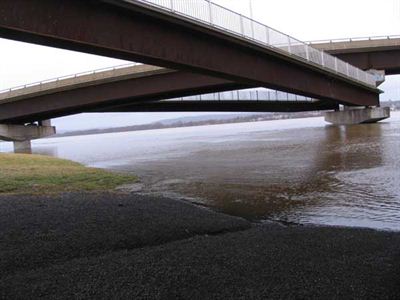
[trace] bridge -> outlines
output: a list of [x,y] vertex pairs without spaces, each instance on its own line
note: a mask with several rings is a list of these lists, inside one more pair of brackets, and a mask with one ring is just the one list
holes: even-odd
[[[108,69],[99,70],[57,78],[0,91],[0,123],[15,124],[33,123],[38,120],[43,120],[85,112],[118,112],[135,111],[135,109],[161,109],[160,111],[272,111],[330,110],[339,108],[337,104],[279,91],[269,91],[262,89],[255,91],[239,91],[249,87],[221,79],[185,72],[172,70],[148,65],[130,64]],[[191,97],[185,97],[189,95],[196,95]],[[221,91],[231,91],[225,93]]]
[[[379,106],[379,92],[374,75],[357,68],[342,60],[262,24],[208,1],[144,0],[55,1],[51,0],[2,0],[0,4],[0,37],[140,62],[159,66],[141,65],[102,71],[44,82],[6,91],[0,94],[0,122],[9,126],[22,126],[27,123],[39,122],[48,127],[49,123],[41,120],[82,112],[108,111],[287,111],[337,109],[339,104],[350,106]],[[185,100],[161,100],[207,93],[216,93],[244,88],[259,87],[277,90],[286,93],[287,99],[271,98],[271,92],[261,100],[260,94],[246,101],[211,99],[207,101]],[[292,94],[305,99],[298,101],[288,101]],[[370,110],[359,121],[370,117]],[[383,111],[382,118],[387,116]]]
[[143,0],[129,1],[117,0],[81,1],[75,0],[65,1],[43,0],[3,0],[0,4],[0,37],[128,60],[222,78],[238,83],[275,89],[316,98],[321,98],[356,105],[378,105],[380,91],[376,89],[374,77],[367,73],[289,36],[208,1],[183,1]]
[[331,104],[318,100],[284,92],[261,89],[248,89],[244,90],[239,90],[196,95],[157,101],[141,101],[127,105],[96,109],[95,112],[186,112],[190,111],[203,112],[289,112],[312,111],[334,110],[339,108],[337,104]]
[[317,49],[322,50],[335,56],[340,59],[349,63],[363,70],[368,70],[372,69],[385,71],[385,74],[390,75],[400,74],[400,36],[396,35],[397,36],[386,36],[366,37],[346,39],[341,39],[318,41],[309,42],[309,45]]

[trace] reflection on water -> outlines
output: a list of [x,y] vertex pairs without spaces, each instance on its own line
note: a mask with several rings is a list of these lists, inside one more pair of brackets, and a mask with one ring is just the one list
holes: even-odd
[[221,211],[255,220],[278,220],[286,222],[357,226],[400,230],[400,113],[395,113],[392,119],[384,123],[338,127],[326,125],[321,118],[209,126],[102,135],[70,138],[50,139],[36,142],[34,152],[56,151],[49,154],[72,159],[91,165],[133,172],[141,176],[148,192],[175,193],[211,206]]

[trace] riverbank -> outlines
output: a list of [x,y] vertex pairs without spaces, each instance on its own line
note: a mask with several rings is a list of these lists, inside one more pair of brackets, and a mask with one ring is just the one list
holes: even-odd
[[235,299],[398,299],[400,292],[400,233],[361,229],[330,227],[294,226],[286,227],[276,224],[263,224],[251,223],[241,218],[230,216],[188,203],[166,198],[152,197],[136,194],[107,193],[65,193],[57,196],[0,195],[0,241],[0,299],[40,298],[51,299]]
[[5,193],[16,193],[20,194],[27,193],[31,194],[56,193],[71,191],[102,191],[116,188],[117,186],[135,182],[137,178],[130,175],[120,174],[114,173],[99,169],[86,167],[78,163],[66,160],[37,155],[17,154],[0,154],[0,194]]

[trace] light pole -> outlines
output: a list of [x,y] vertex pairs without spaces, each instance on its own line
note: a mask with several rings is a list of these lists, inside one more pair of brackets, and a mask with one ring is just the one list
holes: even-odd
[[[249,0],[250,17],[251,20],[253,20],[254,17],[253,12],[253,5],[252,0]],[[254,25],[252,21],[251,23],[251,35],[253,36],[251,36],[254,40]]]
[[249,7],[250,13],[250,17],[252,20],[254,16],[253,15],[253,7],[252,0],[249,0]]

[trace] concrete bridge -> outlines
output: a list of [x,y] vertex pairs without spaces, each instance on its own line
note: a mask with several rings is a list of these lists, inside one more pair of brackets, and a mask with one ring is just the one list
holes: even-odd
[[331,54],[342,60],[347,62],[363,70],[368,70],[372,69],[384,71],[386,75],[393,75],[400,74],[400,35],[394,36],[363,37],[359,38],[318,41],[311,42],[308,44],[317,49],[319,49]]
[[[288,111],[337,109],[340,104],[353,107],[379,106],[379,92],[374,75],[370,74],[320,50],[248,18],[208,1],[189,2],[184,1],[138,0],[63,1],[45,0],[2,0],[0,4],[0,36],[11,39],[152,64],[160,66],[141,65],[84,74],[6,91],[0,95],[0,123],[22,125],[80,112],[101,111],[216,111]],[[280,101],[283,99],[251,99],[247,101],[175,101],[158,101],[165,99],[246,88],[262,87],[317,100],[307,101]],[[352,112],[351,122],[363,122],[370,119],[370,110],[357,110],[357,114],[363,115],[355,120]],[[387,116],[386,111],[377,109],[383,119]],[[349,115],[346,111],[339,113]]]

